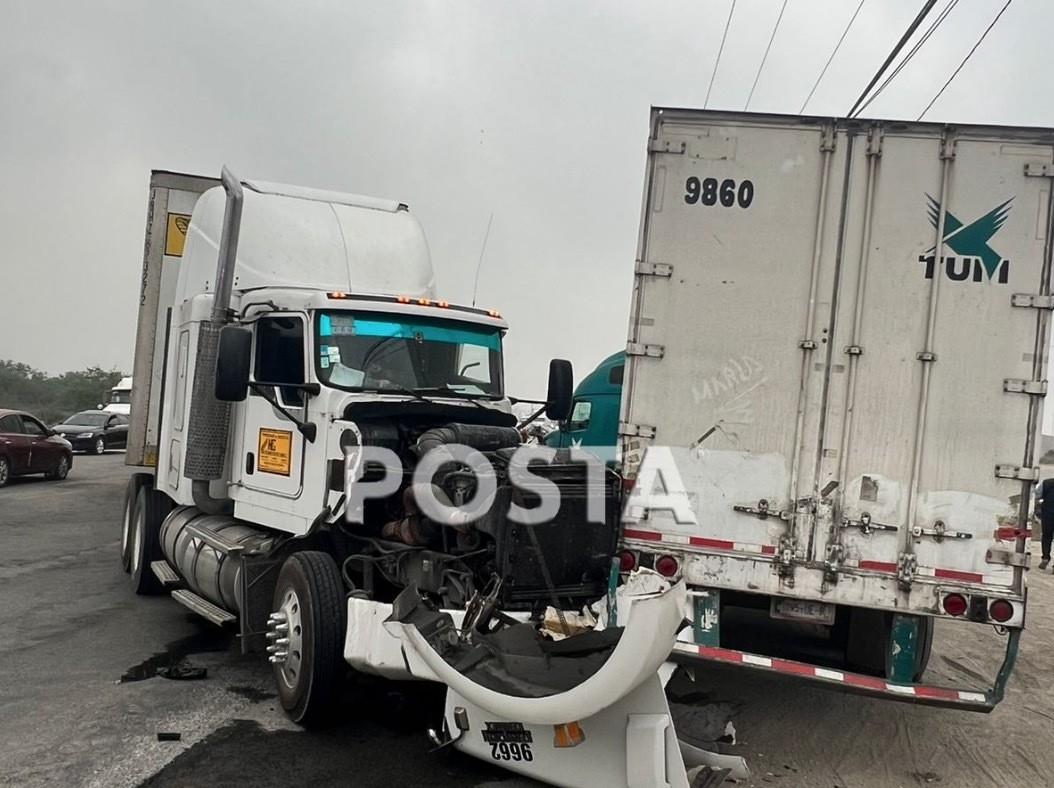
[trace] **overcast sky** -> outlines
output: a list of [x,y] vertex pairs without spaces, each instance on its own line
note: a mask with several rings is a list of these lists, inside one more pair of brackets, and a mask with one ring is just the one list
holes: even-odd
[[[495,216],[479,284],[479,304],[500,309],[509,320],[507,379],[510,394],[541,395],[549,357],[570,357],[580,377],[625,341],[650,105],[702,106],[731,0],[675,2],[288,2],[65,2],[6,0],[0,39],[0,355],[53,372],[93,365],[131,370],[149,171],[154,168],[215,175],[226,162],[241,176],[389,197],[407,202],[425,226],[443,298],[467,303],[489,215]],[[926,119],[1054,126],[1049,57],[1054,5],[1047,0],[1017,0]],[[797,113],[858,0],[791,0],[751,104],[751,110]],[[808,107],[810,113],[844,114],[921,5],[921,0],[868,0]],[[916,118],[1005,0],[962,0],[920,54],[868,111],[869,116]],[[742,110],[782,0],[739,0],[710,99],[711,108]]]

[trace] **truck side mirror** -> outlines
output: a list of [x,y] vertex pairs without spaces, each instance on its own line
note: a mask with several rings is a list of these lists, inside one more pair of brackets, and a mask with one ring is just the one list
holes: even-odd
[[235,402],[246,400],[251,362],[252,330],[235,326],[224,326],[220,331],[217,353],[214,392],[216,399],[220,401]]
[[573,392],[573,371],[571,362],[563,359],[554,359],[550,361],[545,413],[547,417],[555,421],[564,421],[570,416]]

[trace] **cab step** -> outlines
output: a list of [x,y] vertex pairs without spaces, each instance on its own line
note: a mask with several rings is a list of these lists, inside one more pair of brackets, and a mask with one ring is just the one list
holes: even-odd
[[181,579],[165,560],[151,561],[150,568],[153,573],[165,588],[175,587],[182,584]]
[[236,621],[236,616],[198,595],[186,589],[179,589],[171,592],[171,596],[182,605],[218,626],[222,626]]

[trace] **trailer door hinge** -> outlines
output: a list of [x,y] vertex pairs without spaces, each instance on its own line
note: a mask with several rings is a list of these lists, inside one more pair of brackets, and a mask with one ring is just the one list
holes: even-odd
[[879,523],[872,521],[871,516],[868,512],[863,512],[858,520],[854,520],[844,516],[841,523],[841,528],[857,528],[865,535],[869,535],[873,531],[895,531],[899,530],[897,526]]
[[673,266],[668,264],[637,261],[635,267],[635,274],[642,276],[655,276],[668,278],[672,276]]
[[627,343],[626,354],[630,356],[642,356],[660,358],[664,356],[664,345],[636,343]]
[[1029,162],[1024,165],[1024,173],[1026,177],[1054,177],[1054,164],[1046,162]]
[[780,537],[775,558],[775,561],[779,575],[785,578],[784,582],[790,586],[794,586],[793,570],[794,572],[794,562],[797,551],[797,544],[791,535],[785,535]]
[[839,574],[845,553],[843,545],[836,543],[829,543],[826,548],[826,555],[824,567],[825,580],[830,583],[837,583]]
[[912,527],[912,534],[915,539],[920,539],[924,537],[932,537],[935,542],[939,543],[946,539],[969,539],[974,538],[972,534],[965,532],[949,530],[943,520],[936,520],[932,529],[928,529],[918,526]]
[[915,573],[917,569],[917,557],[911,553],[902,553],[898,555],[897,566],[897,578],[898,582],[901,586],[908,587],[912,585]]
[[1045,396],[1047,392],[1047,380],[1010,379],[1004,379],[1004,392],[1011,393],[1022,393],[1035,396]]
[[656,434],[656,427],[647,425],[620,422],[618,429],[619,436],[649,438],[654,438]]
[[1012,306],[1017,307],[1054,310],[1054,296],[1047,294],[1016,293],[1012,295],[1011,302]]
[[1020,567],[1027,567],[1029,564],[1029,553],[1017,553],[1010,550],[1006,550],[997,548],[991,548],[986,551],[986,555],[985,559],[987,563]]
[[686,153],[687,149],[687,142],[683,140],[679,142],[667,140],[657,140],[653,139],[649,140],[648,149],[649,153],[664,153],[676,155],[682,155]]
[[1040,473],[1038,467],[1023,466],[1015,464],[1000,464],[995,466],[995,474],[996,478],[1010,479],[1033,482],[1038,482]]

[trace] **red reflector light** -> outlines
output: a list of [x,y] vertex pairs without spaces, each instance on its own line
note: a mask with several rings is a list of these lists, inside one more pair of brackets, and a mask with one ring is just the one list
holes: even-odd
[[1013,617],[1014,611],[1012,604],[1005,600],[1000,599],[992,602],[989,609],[989,615],[995,621],[1002,623],[1008,621]]
[[667,578],[672,577],[676,574],[679,568],[678,562],[673,556],[665,555],[660,557],[655,561],[654,568],[659,574]]
[[943,602],[943,608],[948,615],[955,616],[961,616],[967,611],[968,605],[966,598],[960,594],[955,593],[945,596]]
[[334,291],[327,294],[330,299],[345,299],[349,296],[344,292],[338,291]]
[[635,569],[637,565],[637,559],[635,554],[628,550],[623,550],[618,554],[620,572],[629,572]]

